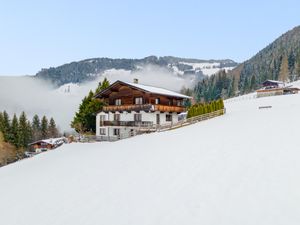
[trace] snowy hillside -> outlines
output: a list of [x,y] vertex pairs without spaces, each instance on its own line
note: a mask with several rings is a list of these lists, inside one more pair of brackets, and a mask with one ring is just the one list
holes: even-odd
[[[197,73],[198,72],[200,72],[207,76],[211,76],[211,75],[215,74],[222,69],[226,71],[234,69],[236,67],[221,67],[221,63],[215,62],[196,63],[179,62],[182,64],[192,66],[193,70]],[[179,71],[174,65],[173,67],[174,71],[178,71],[183,74],[185,72],[183,71]]]
[[[144,135],[113,143],[79,144],[66,145],[57,150],[39,155],[31,159],[24,160],[0,169],[0,188],[1,196],[0,213],[1,223],[8,225],[83,225],[103,224],[108,225],[154,225],[194,225],[204,224],[215,225],[268,225],[295,225],[300,223],[299,191],[300,187],[299,141],[300,107],[300,94],[295,95],[272,97],[257,99],[250,95],[226,101],[227,115],[172,131]],[[268,106],[273,108],[259,110],[258,106]]]

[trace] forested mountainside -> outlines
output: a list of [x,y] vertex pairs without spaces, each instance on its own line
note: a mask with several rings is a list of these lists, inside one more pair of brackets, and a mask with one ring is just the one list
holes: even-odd
[[113,69],[120,70],[136,71],[141,69],[147,65],[155,65],[166,68],[172,72],[177,73],[181,75],[194,73],[200,76],[205,76],[200,69],[215,68],[233,68],[238,64],[231,59],[219,60],[205,60],[193,59],[179,58],[170,56],[162,57],[150,56],[142,59],[122,59],[98,58],[88,59],[76,62],[69,63],[58,67],[54,67],[47,69],[43,69],[35,75],[39,78],[51,81],[58,86],[68,83],[79,83],[91,80],[100,75],[107,70]]
[[253,57],[240,65],[241,69],[235,69],[240,70],[241,86],[243,88],[243,83],[248,77],[248,81],[253,75],[257,77],[256,81],[260,82],[267,79],[293,80],[300,75],[300,26],[298,26],[284,34],[258,53]]
[[284,34],[255,55],[255,56],[239,65],[231,71],[227,72],[222,71],[217,74],[199,82],[196,86],[194,91],[197,98],[199,99],[209,100],[221,97],[225,98],[233,96],[240,93],[247,93],[252,91],[259,87],[262,82],[267,79],[270,79],[286,81],[292,81],[298,79],[300,76],[300,26],[298,26]]

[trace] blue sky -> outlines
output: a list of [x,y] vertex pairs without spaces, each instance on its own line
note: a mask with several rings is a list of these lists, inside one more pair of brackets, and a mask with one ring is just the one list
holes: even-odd
[[126,1],[116,0],[103,1],[89,0],[43,0],[29,0],[25,1],[11,0],[0,0],[0,75],[17,75],[34,74],[41,69],[83,59],[96,57],[131,58],[139,58],[151,55],[163,56],[167,55],[205,59],[217,59],[230,58],[239,62],[248,59],[276,38],[285,32],[300,24],[299,10],[300,6],[300,1],[292,0],[280,0],[276,1],[266,0],[248,0],[244,1],[230,0],[224,1],[218,0],[212,1],[190,0],[180,1],[158,0],[144,1],[130,0]]

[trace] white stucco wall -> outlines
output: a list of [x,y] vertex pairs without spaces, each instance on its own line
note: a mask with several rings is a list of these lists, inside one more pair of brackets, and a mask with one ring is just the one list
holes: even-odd
[[[166,115],[170,113],[163,112],[165,113],[158,112],[160,111],[152,112],[147,112],[141,111],[138,113],[133,111],[131,112],[120,112],[122,113],[116,112],[116,113],[120,115],[120,121],[134,121],[134,114],[141,114],[142,116],[142,121],[148,121],[153,123],[153,125],[157,125],[156,122],[156,115],[159,114],[160,116],[160,125],[164,125],[178,122],[178,114],[176,113],[171,113],[172,115],[172,122],[170,121],[166,121]],[[114,115],[115,113],[109,112],[110,113],[101,112],[97,114],[96,119],[96,135],[101,137],[100,132],[100,128],[105,128],[106,130],[106,135],[104,136],[114,136],[114,129],[116,128],[120,129],[120,134],[121,136],[125,136],[130,135],[130,134],[131,129],[135,129],[137,128],[127,127],[123,127],[125,126],[119,127],[115,126],[113,127],[103,126],[105,127],[100,127],[100,117],[101,115],[105,115],[105,120],[109,121],[113,121],[114,119]]]

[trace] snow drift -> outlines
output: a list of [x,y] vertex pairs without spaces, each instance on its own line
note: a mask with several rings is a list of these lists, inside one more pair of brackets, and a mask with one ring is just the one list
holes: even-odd
[[[54,225],[77,224],[93,225],[97,224],[116,225],[128,224],[132,225],[161,224],[181,225],[185,224],[244,225],[249,224],[264,225],[299,224],[300,220],[299,194],[300,184],[299,144],[300,104],[300,95],[279,96],[256,99],[251,95],[226,101],[227,115],[172,131],[143,135],[113,143],[77,144],[70,144],[53,151],[8,166],[0,169],[0,188],[1,196],[0,213],[1,223],[8,225]],[[271,109],[258,110],[258,106],[271,105]]]

